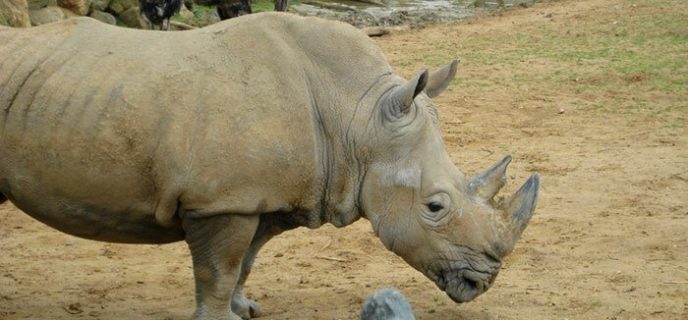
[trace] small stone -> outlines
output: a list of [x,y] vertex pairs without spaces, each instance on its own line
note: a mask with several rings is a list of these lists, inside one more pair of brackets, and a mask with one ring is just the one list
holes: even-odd
[[52,7],[46,7],[39,10],[31,11],[29,13],[31,24],[34,26],[50,23],[62,20],[66,17],[63,12],[60,8],[51,6]]
[[133,28],[141,28],[145,25],[140,15],[139,11],[139,7],[132,7],[121,13],[119,16],[120,19],[125,26]]
[[109,9],[111,9],[107,11],[111,11],[117,14],[121,14],[126,11],[130,9],[136,7],[137,9],[139,5],[138,0],[112,0],[109,4]]
[[116,19],[112,14],[105,12],[97,10],[93,10],[90,15],[90,17],[105,23],[115,25],[116,23]]
[[91,6],[92,10],[105,11],[108,7],[109,6],[111,1],[109,0],[92,0],[91,2]]
[[[405,297],[397,290],[389,288],[385,288],[376,292],[364,302],[360,316],[360,320],[416,320],[411,306]],[[432,313],[435,311],[431,309],[428,313]]]
[[558,114],[564,114],[565,113],[565,109],[561,108],[558,110]]
[[84,312],[80,303],[73,303],[69,305],[62,308],[65,310],[65,311],[71,314],[79,314]]
[[61,7],[67,9],[76,14],[80,16],[84,16],[88,14],[91,6],[91,0],[57,0],[57,4]]

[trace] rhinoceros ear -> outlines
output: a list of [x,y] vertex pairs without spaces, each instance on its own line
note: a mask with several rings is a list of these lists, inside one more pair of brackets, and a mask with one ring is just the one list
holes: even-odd
[[428,79],[428,71],[424,68],[420,73],[403,85],[395,88],[392,91],[387,97],[383,105],[384,110],[383,111],[393,119],[397,119],[402,117],[409,112],[413,103],[414,99],[419,93],[423,91],[426,86]]
[[438,96],[446,89],[454,78],[458,68],[460,60],[453,60],[452,62],[437,70],[430,74],[426,90],[427,95],[431,98]]

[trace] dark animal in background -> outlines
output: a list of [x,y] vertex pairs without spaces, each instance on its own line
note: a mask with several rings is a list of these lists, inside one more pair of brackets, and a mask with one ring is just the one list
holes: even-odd
[[410,304],[401,292],[390,288],[386,288],[376,292],[376,293],[368,298],[363,305],[359,320],[416,320]]
[[151,24],[151,28],[158,25],[160,30],[163,30],[165,20],[167,20],[167,25],[166,30],[170,30],[170,21],[171,17],[179,13],[182,4],[182,0],[139,0],[140,14]]
[[225,20],[233,18],[252,13],[252,11],[248,0],[219,0],[217,6],[217,11],[219,16],[221,20]]
[[274,10],[283,12],[286,11],[288,2],[288,0],[275,0],[275,5]]
[[193,0],[185,0],[183,1],[186,8],[191,11],[194,11],[195,4]]
[[[214,0],[210,3],[216,4],[218,14],[221,20],[225,20],[248,14],[252,13],[250,5],[249,0]],[[288,0],[275,0],[274,11],[286,11],[288,2]]]

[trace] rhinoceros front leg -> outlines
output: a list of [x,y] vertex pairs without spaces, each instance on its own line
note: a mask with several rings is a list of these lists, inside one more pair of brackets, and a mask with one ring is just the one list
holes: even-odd
[[244,285],[259,250],[271,237],[257,234],[250,246],[244,257],[239,278],[236,286],[234,290],[231,302],[231,308],[233,312],[239,315],[242,319],[246,320],[261,316],[261,309],[259,304],[252,300],[247,298],[244,291]]
[[259,216],[237,215],[227,214],[201,218],[183,218],[183,227],[186,233],[186,240],[191,252],[193,264],[196,292],[196,309],[192,320],[241,320],[240,316],[231,311],[230,302],[240,274],[241,263],[255,233],[259,222]]
[[232,297],[231,305],[232,311],[246,320],[260,316],[261,312],[259,304],[252,300],[247,298],[244,292],[244,285],[247,278],[251,271],[252,266],[259,251],[270,239],[288,229],[296,227],[292,226],[281,225],[276,221],[267,216],[261,218],[258,229],[242,262],[241,271],[237,284]]

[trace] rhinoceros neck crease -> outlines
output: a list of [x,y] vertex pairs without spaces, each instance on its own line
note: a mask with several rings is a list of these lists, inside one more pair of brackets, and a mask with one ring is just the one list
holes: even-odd
[[311,223],[308,227],[314,228],[326,223],[331,223],[339,228],[354,222],[360,217],[357,202],[359,190],[358,173],[361,167],[352,151],[355,140],[347,133],[351,125],[351,121],[345,129],[341,124],[341,120],[349,116],[343,113],[341,108],[333,108],[331,104],[322,104],[319,100],[328,101],[332,98],[321,97],[328,94],[316,92],[313,88],[320,87],[313,84],[324,82],[306,77],[312,117],[316,130],[314,134],[316,145],[315,151],[316,163],[320,168],[321,186],[320,205],[317,216],[310,219]]
[[[331,67],[318,62],[313,57],[313,48],[303,48],[301,43],[295,42],[303,52],[302,56],[307,57],[302,63],[302,72],[306,84],[311,113],[311,120],[313,121],[315,145],[314,153],[318,174],[321,179],[319,208],[311,214],[309,227],[317,227],[328,222],[338,227],[347,226],[361,217],[360,195],[360,188],[365,168],[357,155],[358,141],[357,133],[367,125],[379,97],[375,96],[380,82],[392,73],[386,70],[376,76],[372,74],[365,75],[364,79],[368,79],[367,86],[352,87],[350,77],[339,77],[331,71],[323,72]],[[355,74],[356,70],[346,70]],[[359,92],[357,96],[350,95]]]
[[[309,219],[308,228],[316,228],[328,221],[330,194],[331,186],[330,186],[333,169],[332,143],[328,138],[328,131],[316,97],[312,89],[308,89],[308,93],[312,115],[311,117],[316,129],[314,135],[316,147],[314,151],[315,163],[320,166],[321,192],[319,202],[319,207],[317,210],[318,219]],[[305,78],[307,88],[312,88],[313,82],[307,75]],[[312,215],[317,214],[313,211]]]

